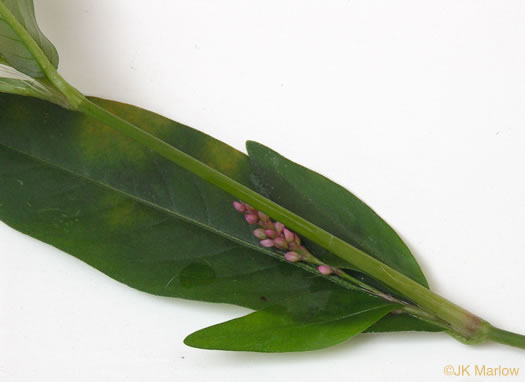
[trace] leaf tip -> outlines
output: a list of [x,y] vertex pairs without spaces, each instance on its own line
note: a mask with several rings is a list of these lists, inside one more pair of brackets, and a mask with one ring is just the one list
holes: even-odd
[[246,148],[249,156],[250,156],[255,152],[265,150],[270,150],[269,148],[255,141],[248,140],[247,142],[246,140]]
[[199,341],[199,337],[198,335],[199,331],[192,333],[185,337],[183,341],[185,345],[190,347],[204,349],[203,344],[202,346],[202,341]]

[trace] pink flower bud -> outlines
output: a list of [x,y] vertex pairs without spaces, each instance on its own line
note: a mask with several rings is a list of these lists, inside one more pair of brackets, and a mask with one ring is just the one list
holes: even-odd
[[287,241],[284,238],[278,237],[273,241],[276,248],[281,249],[288,249],[288,245]]
[[302,244],[301,243],[301,241],[298,235],[296,234],[294,234],[294,242],[298,245]]
[[260,243],[262,246],[268,248],[274,246],[274,241],[270,239],[264,239],[266,240],[261,240]]
[[259,223],[263,228],[271,230],[274,230],[274,228],[273,224],[271,220],[266,221],[268,222],[264,222],[260,221]]
[[317,267],[317,268],[320,273],[324,275],[329,275],[333,273],[333,269],[330,266],[326,265],[321,265]]
[[287,252],[285,255],[285,259],[290,262],[297,262],[301,260],[302,259],[300,255],[295,252],[291,251],[292,252]]
[[282,223],[278,222],[276,222],[275,225],[276,230],[280,233],[283,232],[284,227],[285,227]]
[[262,212],[258,211],[258,215],[261,221],[263,222],[267,222],[269,221],[269,217],[265,214]]
[[273,239],[276,239],[274,238],[278,237],[278,233],[276,231],[269,229],[267,229],[264,231],[267,236]]
[[234,207],[238,212],[243,213],[246,211],[246,206],[244,204],[237,201],[234,201],[233,204]]
[[262,240],[267,238],[267,234],[266,236],[264,229],[260,228],[253,230],[254,237],[255,236],[257,238]]
[[246,221],[250,224],[257,224],[257,223],[259,220],[258,216],[254,214],[248,213],[245,216]]
[[283,231],[284,237],[287,242],[290,243],[294,241],[294,235],[291,231],[286,228],[284,228]]

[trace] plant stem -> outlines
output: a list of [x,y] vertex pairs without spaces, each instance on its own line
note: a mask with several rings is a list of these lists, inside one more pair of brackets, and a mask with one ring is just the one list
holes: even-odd
[[508,345],[519,348],[525,349],[525,336],[507,331],[491,326],[488,331],[488,339],[495,342]]
[[436,294],[406,276],[306,220],[201,162],[196,159],[111,113],[88,100],[84,99],[78,106],[78,110],[118,130],[125,135],[139,142],[175,163],[257,209],[262,211],[274,219],[278,220],[298,233],[315,242],[374,278],[400,293],[437,318],[448,323],[450,328],[469,340],[481,334],[480,328],[488,324],[471,313]]

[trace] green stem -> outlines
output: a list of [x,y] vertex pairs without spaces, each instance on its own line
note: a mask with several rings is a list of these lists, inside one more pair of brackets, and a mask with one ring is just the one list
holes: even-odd
[[525,349],[525,336],[507,331],[491,326],[488,331],[488,340],[499,343],[504,344],[523,349]]
[[485,325],[484,321],[460,307],[429,290],[406,276],[324,230],[239,183],[183,152],[102,108],[86,99],[78,105],[78,110],[118,130],[125,135],[143,144],[166,158],[241,200],[260,210],[289,227],[301,235],[315,242],[374,278],[400,293],[439,319],[448,323],[450,328],[466,338],[476,337],[479,328]]

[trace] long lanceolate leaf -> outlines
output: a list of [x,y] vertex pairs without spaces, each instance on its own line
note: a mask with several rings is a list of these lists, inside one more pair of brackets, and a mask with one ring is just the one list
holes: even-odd
[[[33,56],[29,51],[24,43],[10,25],[0,15],[0,57],[4,58],[9,64],[21,72],[32,77],[39,78],[44,76],[40,66]],[[59,59],[57,51],[53,44],[47,39],[40,29],[36,21],[33,0],[0,0],[11,13],[30,35],[42,50],[53,66],[57,68]]]
[[[333,293],[356,293],[295,266],[275,259],[276,253],[261,247],[243,218],[232,208],[230,196],[136,143],[84,116],[41,101],[7,95],[0,96],[0,219],[17,229],[66,251],[116,279],[138,289],[160,295],[216,302],[226,302],[257,309],[293,301],[293,297],[315,292],[329,296]],[[240,182],[248,185],[252,176],[248,158],[230,147],[199,132],[138,108],[98,99],[99,104],[146,128],[152,133]],[[372,331],[411,329],[419,325],[399,325],[387,316]],[[335,318],[322,323],[327,326],[340,322]],[[325,317],[340,314],[327,309]],[[361,326],[365,329],[377,320],[372,320]]]

